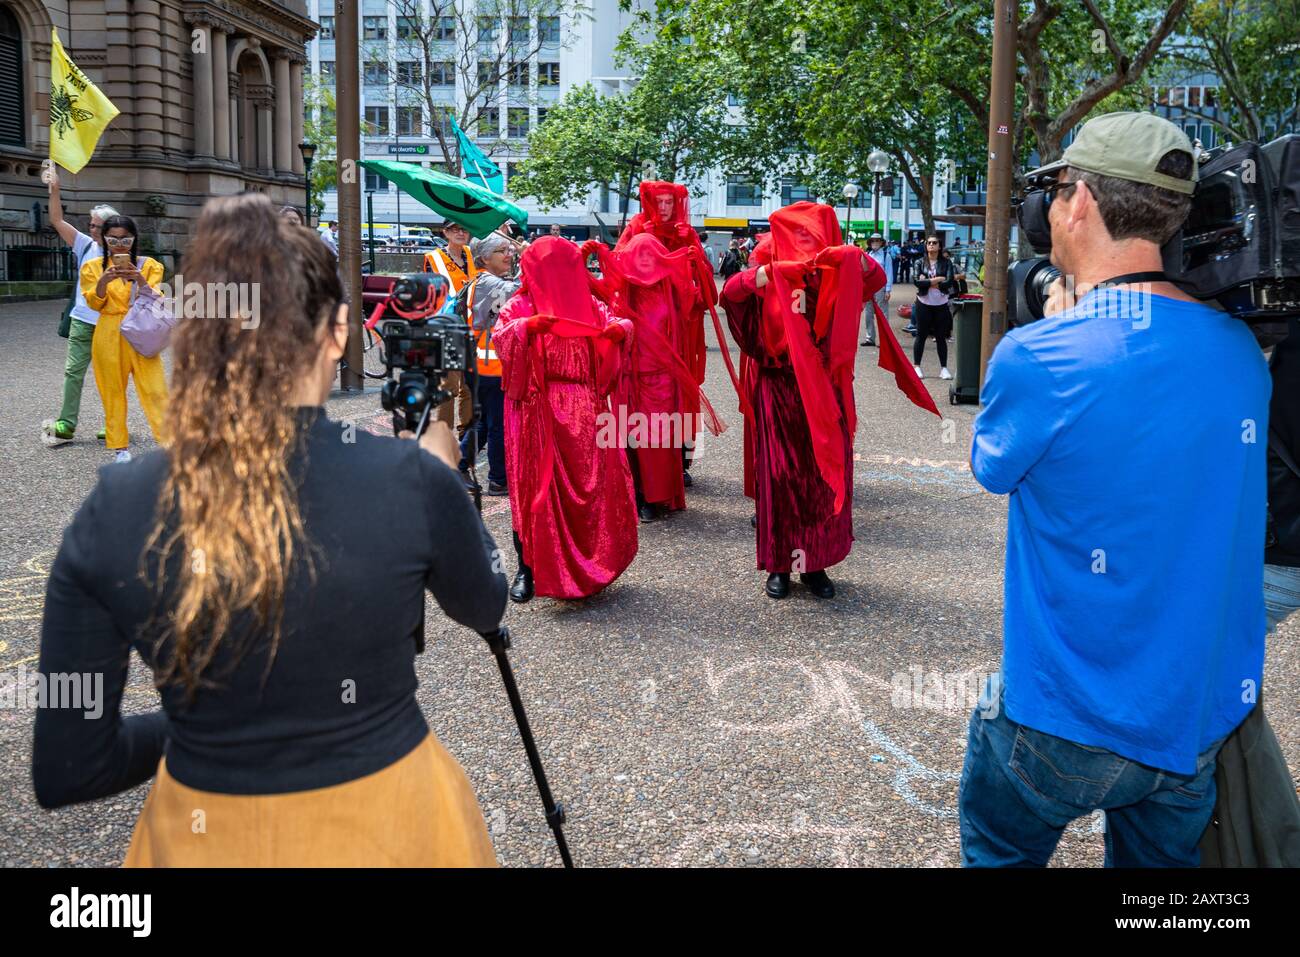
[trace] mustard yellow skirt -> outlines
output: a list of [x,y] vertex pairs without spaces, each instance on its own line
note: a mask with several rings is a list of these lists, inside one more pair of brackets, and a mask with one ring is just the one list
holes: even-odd
[[463,769],[431,733],[410,754],[376,773],[339,785],[301,792],[253,796],[221,794],[190,789],[171,777],[162,761],[140,816],[123,866],[127,867],[495,867],[496,861],[482,813]]

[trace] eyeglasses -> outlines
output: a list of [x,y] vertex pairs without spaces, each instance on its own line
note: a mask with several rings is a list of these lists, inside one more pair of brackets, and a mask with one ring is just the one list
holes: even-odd
[[1078,185],[1076,181],[1064,181],[1058,180],[1043,188],[1044,198],[1044,209],[1050,207],[1055,193],[1060,190]]
[[117,248],[127,248],[131,247],[134,241],[133,237],[128,236],[126,237],[106,237],[105,240],[106,245]]
[[927,241],[926,245],[929,246],[937,246],[940,244],[936,241]]

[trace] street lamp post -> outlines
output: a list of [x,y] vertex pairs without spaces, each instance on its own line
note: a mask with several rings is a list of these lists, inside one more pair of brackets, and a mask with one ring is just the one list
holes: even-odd
[[853,202],[858,194],[860,188],[857,183],[849,182],[843,186],[843,194],[847,202],[847,214],[845,234],[846,241],[851,242],[851,234],[852,210]]
[[[866,164],[873,175],[873,219],[876,224],[876,229],[879,229],[879,188],[881,175],[889,169],[889,155],[877,148],[869,153]],[[887,234],[885,235],[886,243],[888,240]]]
[[305,141],[299,144],[299,149],[303,159],[306,195],[306,223],[310,228],[312,213],[312,190],[311,169],[316,148],[315,144]]

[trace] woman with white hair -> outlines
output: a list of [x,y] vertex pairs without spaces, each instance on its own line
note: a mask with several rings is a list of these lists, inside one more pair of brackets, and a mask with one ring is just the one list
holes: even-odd
[[[53,447],[72,441],[77,425],[86,372],[91,360],[91,347],[99,313],[88,306],[79,282],[75,284],[70,314],[62,403],[59,417],[42,422],[42,441],[48,446]],[[50,222],[58,234],[72,249],[79,277],[81,268],[86,262],[102,257],[102,225],[107,218],[118,215],[115,209],[105,204],[95,205],[90,212],[88,229],[90,234],[83,233],[63,218],[58,176],[55,168],[51,165],[43,175],[48,185]],[[102,440],[106,434],[101,428],[97,437]]]
[[461,471],[466,471],[480,448],[486,446],[488,453],[488,496],[508,495],[504,440],[504,393],[502,389],[502,366],[497,353],[493,332],[500,310],[519,288],[520,282],[514,277],[516,242],[499,231],[473,243],[472,256],[480,269],[465,291],[465,312],[475,334],[477,357],[477,383],[474,403],[479,412],[478,417],[461,439]]

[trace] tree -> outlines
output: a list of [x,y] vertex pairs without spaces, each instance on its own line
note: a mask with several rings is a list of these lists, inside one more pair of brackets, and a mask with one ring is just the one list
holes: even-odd
[[386,76],[397,108],[418,110],[411,136],[420,136],[426,122],[441,154],[442,167],[458,176],[461,170],[456,138],[447,117],[454,117],[460,128],[484,141],[482,148],[490,155],[506,145],[499,128],[499,118],[509,110],[535,102],[535,87],[551,78],[531,75],[530,62],[548,43],[563,43],[561,22],[588,14],[581,0],[387,0],[396,15],[396,57],[390,64],[387,42],[363,42],[363,58],[377,75]]
[[304,139],[317,146],[311,169],[311,209],[309,219],[319,219],[324,210],[326,192],[337,188],[337,165],[335,153],[337,133],[336,120],[336,102],[333,89],[323,84],[315,76],[304,76]]
[[727,155],[729,134],[725,92],[713,85],[707,57],[681,29],[681,23],[642,10],[619,40],[616,51],[619,64],[628,66],[637,83],[630,91],[604,96],[589,85],[570,89],[541,125],[530,133],[528,153],[511,191],[535,197],[547,207],[584,199],[594,187],[607,186],[627,204],[642,177],[691,183]]
[[1300,0],[1199,0],[1189,6],[1183,23],[1187,39],[1169,52],[1170,73],[1212,72],[1220,80],[1215,103],[1182,104],[1188,114],[1211,122],[1231,140],[1265,142],[1300,127],[1300,4]]

